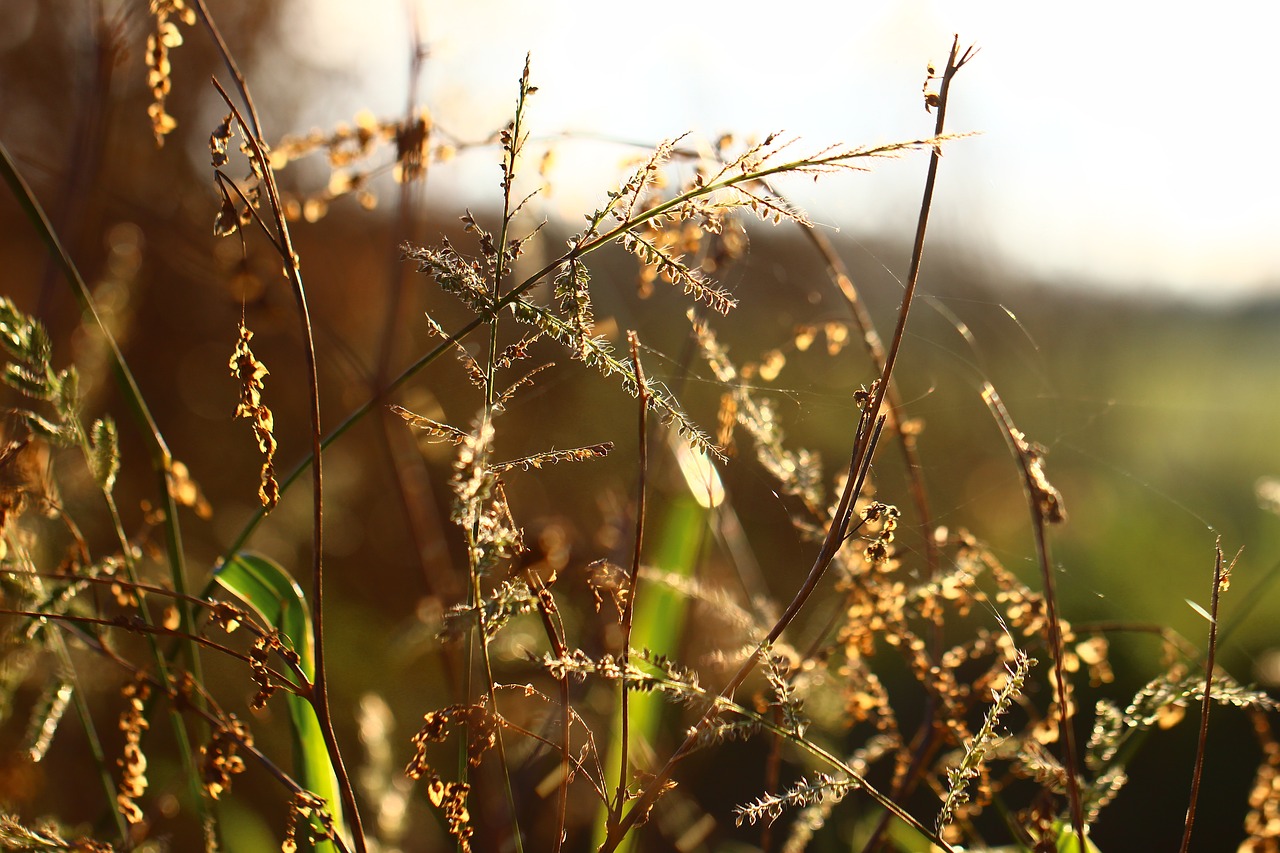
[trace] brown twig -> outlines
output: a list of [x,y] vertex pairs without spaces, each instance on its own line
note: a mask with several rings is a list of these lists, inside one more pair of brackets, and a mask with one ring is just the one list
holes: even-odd
[[[552,853],[560,853],[564,842],[567,813],[568,787],[571,780],[570,731],[572,709],[570,703],[569,676],[567,672],[557,678],[561,704],[561,779],[558,786],[555,842]],[[529,585],[535,590],[538,603],[537,609],[553,654],[562,659],[568,653],[563,624],[551,593],[534,572],[530,571],[526,574]]]
[[648,422],[649,392],[643,368],[639,358],[639,342],[637,332],[629,331],[627,336],[631,354],[639,404],[638,431],[638,474],[634,540],[632,557],[621,624],[622,646],[620,651],[621,665],[620,691],[619,774],[615,799],[610,809],[609,823],[613,824],[621,814],[627,800],[627,783],[629,772],[629,700],[626,676],[630,659],[630,646],[639,579],[646,511],[646,488],[648,468]]
[[[890,428],[897,434],[907,476],[908,486],[920,528],[928,577],[937,578],[940,561],[939,546],[933,534],[934,525],[914,434],[904,428],[906,420],[905,409],[896,381],[890,381],[885,396]],[[868,356],[876,372],[883,372],[886,354],[882,340],[845,264],[825,234],[809,224],[799,223],[802,232],[823,259],[829,276],[846,301]],[[915,737],[912,758],[906,773],[901,776],[893,793],[895,800],[909,795],[919,780],[918,774],[928,756],[935,752],[940,731],[934,724],[938,703],[936,696],[929,692],[921,722]],[[842,616],[845,606],[835,608],[828,626],[816,636],[803,658],[812,659],[825,644],[831,629]],[[866,848],[873,849],[888,828],[891,815],[885,813],[871,834]],[[932,626],[930,652],[935,660],[941,653],[941,625],[935,621]]]
[[1218,642],[1218,619],[1220,595],[1240,554],[1224,569],[1224,559],[1219,540],[1215,547],[1215,562],[1211,598],[1208,641],[1205,663],[1205,684],[1200,713],[1200,720],[1189,801],[1184,824],[1184,831],[1180,848],[1181,853],[1187,853],[1190,845],[1201,782],[1206,749],[1211,702],[1211,694],[1216,653]]
[[[102,628],[114,628],[141,635],[176,638],[217,652],[246,664],[252,663],[250,656],[198,634],[190,634],[179,628],[170,628],[145,622],[140,617],[132,619],[94,617],[67,613],[53,613],[46,611],[17,609],[0,607],[0,615],[12,616],[38,620],[49,620],[67,625],[84,625]],[[310,689],[305,676],[295,664],[289,663],[300,682],[296,682],[279,671],[268,668],[268,672],[280,686],[297,695],[306,697]],[[76,639],[83,639],[78,633]]]
[[280,254],[294,296],[303,343],[310,408],[313,496],[312,620],[315,676],[310,699],[337,779],[344,815],[349,821],[357,853],[366,853],[366,844],[353,786],[345,766],[333,726],[329,702],[324,641],[323,518],[322,426],[321,421],[316,350],[299,256],[294,249],[278,187],[269,160],[255,104],[249,89],[203,0],[194,0],[194,6],[234,79],[240,96],[253,122],[249,124],[215,78],[213,83],[234,114],[247,140],[258,168],[276,229],[275,245]]
[[1072,824],[1081,851],[1086,851],[1085,826],[1080,787],[1078,758],[1073,723],[1072,703],[1063,662],[1065,651],[1053,569],[1046,529],[1049,524],[1066,522],[1066,515],[1061,496],[1045,477],[1042,467],[1043,449],[1031,444],[1016,426],[991,383],[985,383],[982,396],[1000,427],[1022,471],[1027,499],[1032,518],[1032,527],[1044,591],[1049,650],[1053,657],[1053,667],[1059,712],[1059,727],[1062,739]]
[[[407,533],[428,594],[451,604],[464,595],[450,564],[441,513],[430,482],[426,461],[401,419],[384,412],[377,418],[380,452],[395,488]],[[381,397],[380,389],[386,389],[403,320],[416,313],[405,306],[406,282],[412,270],[401,262],[400,245],[407,239],[417,242],[415,224],[420,231],[422,217],[417,215],[425,189],[427,173],[424,169],[420,178],[402,180],[397,187],[397,202],[394,227],[389,229],[390,241],[387,274],[387,298],[369,390],[375,400]],[[407,30],[410,37],[410,63],[403,121],[407,127],[415,120],[420,82],[428,50],[421,40],[417,10],[410,4]],[[456,701],[463,701],[459,657],[442,644],[435,651],[447,684]]]
[[[933,518],[923,477],[923,466],[920,460],[914,433],[905,429],[906,417],[904,404],[895,381],[890,383],[885,395],[885,401],[889,417],[888,426],[898,437],[898,443],[902,452],[909,490],[918,518],[929,577],[936,577],[940,561],[938,545],[933,535]],[[853,282],[846,265],[833,246],[829,238],[815,227],[805,223],[797,223],[805,236],[822,258],[830,278],[846,301],[865,349],[877,373],[882,373],[886,356],[883,343],[872,317]]]
[[[214,181],[225,195],[227,185],[231,188],[244,206],[244,209],[257,224],[265,237],[271,244],[278,254],[283,255],[285,251],[270,228],[262,218],[259,212],[238,185],[236,181],[225,174],[221,169],[214,168]],[[226,92],[222,92],[224,99],[226,98]],[[219,85],[215,80],[215,86]]]
[[[880,382],[876,387],[872,411],[879,412],[890,392],[892,385],[892,373],[904,335],[908,312],[917,287],[928,221],[941,155],[940,147],[935,146],[932,151],[921,204],[908,274],[897,323],[888,353],[884,356]],[[940,136],[944,129],[951,84],[955,75],[978,52],[972,45],[961,54],[959,38],[956,34],[942,76],[942,81],[936,100],[935,136]],[[916,738],[918,744],[911,767],[923,767],[923,756],[931,749],[934,738],[933,716],[936,711],[936,702],[931,694],[920,732],[924,735]],[[865,847],[872,850],[888,827],[887,816],[882,818]],[[901,780],[898,791],[905,792],[915,783],[909,777]],[[925,539],[932,543],[931,531],[925,530]],[[935,106],[933,100],[926,100],[926,105]],[[905,452],[907,438],[903,436]]]

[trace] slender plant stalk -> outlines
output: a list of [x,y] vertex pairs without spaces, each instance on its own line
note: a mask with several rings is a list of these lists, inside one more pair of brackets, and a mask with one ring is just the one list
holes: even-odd
[[[457,600],[462,590],[447,560],[447,551],[440,545],[447,540],[440,513],[433,495],[424,459],[401,419],[385,412],[378,420],[380,443],[387,469],[396,487],[405,522],[405,528],[415,547],[415,553],[428,593],[447,601]],[[414,314],[405,304],[406,282],[412,271],[400,262],[400,245],[405,241],[395,235],[407,235],[416,243],[415,224],[421,219],[417,214],[427,177],[425,170],[419,179],[400,181],[397,188],[397,203],[394,226],[389,233],[387,281],[387,298],[370,390],[375,395],[388,384],[392,369],[392,359],[403,322]],[[409,6],[410,58],[408,89],[403,120],[407,128],[416,120],[419,85],[428,51],[420,39],[416,9]],[[438,655],[446,680],[455,694],[461,688],[456,656],[441,649]]]
[[[503,144],[504,153],[502,165],[503,210],[497,244],[493,249],[493,279],[490,285],[490,297],[496,304],[501,298],[503,281],[510,272],[507,265],[510,228],[515,212],[512,201],[512,190],[515,177],[516,161],[522,145],[523,123],[527,99],[532,90],[529,85],[530,58],[526,56],[514,118],[506,133],[510,135]],[[492,712],[498,714],[496,686],[490,654],[479,567],[472,558],[469,562],[471,604],[475,609],[477,620],[472,649],[478,648],[486,683],[486,690]],[[481,434],[487,434],[495,416],[496,375],[498,355],[498,316],[496,312],[488,318],[489,328],[488,350],[485,368],[485,400]],[[510,834],[517,853],[523,850],[518,814],[503,732],[500,728],[496,734],[499,760],[511,826]],[[468,553],[475,556],[480,538],[480,516],[478,512],[468,535]],[[485,462],[491,450],[490,442],[481,447],[481,465]],[[467,680],[471,678],[471,666],[468,665]],[[467,695],[470,702],[471,689],[468,685]]]
[[214,84],[235,115],[259,165],[268,204],[274,220],[276,241],[295,300],[303,346],[310,410],[313,487],[313,547],[311,600],[315,672],[310,697],[338,781],[343,810],[350,826],[357,853],[366,853],[366,842],[352,783],[345,766],[333,727],[329,698],[324,639],[323,513],[322,431],[316,353],[305,288],[302,278],[300,258],[294,249],[274,173],[266,153],[261,126],[251,93],[203,0],[194,0],[195,10],[209,32],[234,79],[242,101],[252,118],[251,126],[215,79]]
[[[895,330],[881,370],[881,377],[873,393],[873,402],[869,408],[873,416],[880,414],[892,382],[893,372],[904,337],[907,320],[917,286],[923,255],[926,233],[941,157],[941,148],[935,143],[932,147],[913,244],[909,269]],[[939,91],[934,137],[940,139],[944,128],[951,84],[955,75],[976,53],[975,48],[969,47],[962,56],[959,52],[959,38],[957,34],[953,42]]]
[[247,110],[251,124],[243,126],[252,131],[250,135],[260,140],[265,138],[256,105],[250,94],[247,82],[207,8],[204,0],[192,0],[198,16],[215,45],[217,52],[235,83],[237,90],[241,93],[245,109]]
[[[900,403],[895,404],[896,389],[892,379],[893,368],[906,328],[906,316],[920,276],[920,263],[924,256],[924,235],[927,230],[942,152],[939,146],[933,146],[924,180],[924,193],[915,227],[915,240],[911,246],[911,261],[900,313],[888,353],[884,356],[876,402],[872,410],[878,413],[885,400],[889,402],[899,431],[916,507],[923,520],[929,517],[923,482],[919,477],[919,461],[914,452],[914,441],[901,430]],[[937,749],[942,733],[934,723],[938,705],[937,696],[930,693],[908,772],[898,783],[894,799],[903,797],[914,789],[929,755]],[[959,70],[979,52],[971,45],[960,54],[960,35],[952,38],[946,66],[942,71],[942,84],[937,93],[937,118],[934,122],[933,136],[940,137],[946,126],[947,105],[951,98],[951,84]],[[924,524],[925,553],[931,558],[931,577],[937,574],[937,554],[931,524]],[[888,815],[882,818],[867,845],[868,850],[874,849],[888,829]],[[941,650],[941,629],[934,621],[932,636],[934,658]],[[867,338],[868,350],[874,350],[872,338]],[[851,294],[841,287],[847,299]],[[874,328],[867,324],[864,333]]]
[[[905,429],[906,419],[905,406],[896,382],[891,382],[886,392],[885,401],[889,416],[888,425],[898,437],[898,443],[902,453],[909,491],[915,508],[920,528],[927,569],[930,577],[937,577],[940,561],[938,544],[935,540],[933,518],[915,436]],[[833,247],[829,238],[814,226],[801,223],[801,231],[819,253],[827,267],[829,276],[836,285],[849,307],[859,334],[874,369],[879,373],[884,373],[885,353],[883,343],[872,318],[857,290],[845,264]],[[936,132],[941,135],[941,121]]]
[[1047,485],[1038,471],[1034,451],[1014,423],[994,388],[987,382],[983,391],[983,398],[996,419],[1022,471],[1027,499],[1032,518],[1032,527],[1043,587],[1048,629],[1047,643],[1053,658],[1053,667],[1060,717],[1059,726],[1062,738],[1072,825],[1077,839],[1080,853],[1086,852],[1085,825],[1080,786],[1077,748],[1073,725],[1072,705],[1063,662],[1065,653],[1052,560],[1047,537],[1047,526],[1066,517],[1051,518],[1046,510],[1044,494]]
[[[881,378],[875,390],[876,396],[872,409],[876,413],[894,391],[893,370],[904,335],[908,312],[916,290],[922,259],[926,232],[941,155],[940,149],[936,145],[932,150],[924,188],[901,309],[888,353],[876,360],[881,364]],[[917,735],[908,774],[898,781],[894,795],[896,800],[915,787],[919,770],[925,766],[927,756],[936,746],[936,739],[942,735],[934,725],[938,699],[931,694],[928,698],[924,716]],[[954,39],[943,74],[937,101],[935,136],[941,136],[944,129],[951,84],[955,75],[977,52],[972,46],[960,55],[958,34]],[[874,850],[888,827],[888,814],[878,823],[866,845],[866,850]],[[910,444],[908,436],[901,434],[902,444],[909,470],[918,463],[913,452],[907,452]],[[916,497],[918,510],[927,516],[928,510],[922,483]],[[932,531],[925,529],[926,548],[933,549]],[[940,634],[935,624],[933,634],[935,650],[940,644]],[[890,412],[898,411],[890,399]],[[869,337],[867,343],[869,349],[873,349]]]
[[[937,578],[940,562],[939,548],[933,534],[934,525],[915,437],[905,429],[906,413],[896,381],[891,378],[886,387],[884,401],[903,456],[909,491],[916,510],[929,578]],[[887,358],[882,341],[871,316],[852,281],[847,268],[827,237],[811,225],[804,224],[801,231],[824,259],[828,274],[846,300],[873,368],[883,375]],[[894,800],[901,800],[914,789],[919,780],[919,775],[942,733],[934,723],[939,701],[931,692],[926,698],[925,711],[914,744],[912,758],[907,771],[897,781],[893,794]],[[891,815],[886,812],[873,829],[865,848],[872,851],[889,827]],[[935,132],[942,133],[950,77],[945,75]],[[935,621],[931,627],[931,653],[935,661],[941,652],[941,626]],[[811,654],[817,651],[823,633],[815,641]],[[954,72],[949,62],[948,69],[953,76]],[[841,612],[842,607],[835,612],[833,619]],[[922,225],[917,229],[922,236]]]
[[[557,787],[557,804],[554,853],[560,853],[563,846],[567,816],[568,792],[571,771],[570,738],[571,712],[568,674],[564,673],[557,679],[561,705],[561,737],[560,752],[561,756],[560,781]],[[535,590],[538,602],[538,611],[552,654],[561,657],[568,654],[563,625],[551,593],[533,571],[526,571],[526,578],[531,588]]]
[[649,392],[639,354],[638,335],[633,331],[628,331],[628,339],[632,360],[639,404],[638,427],[638,474],[634,542],[621,628],[622,638],[621,657],[619,755],[618,783],[615,799],[609,815],[609,823],[615,822],[626,804],[630,762],[629,757],[629,742],[630,706],[626,674],[630,660],[631,636],[638,591],[646,513],[646,501],[648,462],[648,420]]
[[[251,657],[200,635],[185,637],[179,629],[170,629],[160,625],[150,626],[140,622],[127,625],[131,633],[159,636],[175,636],[190,640],[194,644],[210,649],[247,665],[252,661]],[[121,628],[120,619],[64,614],[51,614],[45,611],[0,608],[0,615],[37,619],[56,620],[68,626],[87,626],[99,628]],[[306,680],[304,676],[298,684],[277,670],[269,670],[272,680],[280,685],[298,693],[306,693]],[[166,691],[172,691],[172,682],[167,687],[155,677],[154,686]],[[117,664],[124,659],[114,653],[107,655]],[[158,594],[167,591],[141,586],[140,591],[150,589]],[[136,675],[142,668],[130,665],[129,671]],[[98,643],[94,650],[106,649]],[[83,635],[76,635],[77,640],[84,641]]]
[[[487,640],[488,622],[485,616],[479,574],[472,565],[471,574],[471,597],[474,602],[477,621],[475,646],[479,648],[480,663],[486,682],[485,692],[494,715],[499,714],[496,702],[496,684]],[[517,852],[523,849],[514,792],[511,781],[505,745],[500,727],[496,735],[499,758],[503,778],[504,792],[510,820],[510,834]],[[465,770],[467,745],[465,741],[460,746],[460,766]],[[473,554],[477,551],[475,536],[469,536],[468,551]],[[467,674],[468,688],[471,677],[472,666],[468,665]]]
[[1225,578],[1230,571],[1229,567],[1224,570],[1224,556],[1219,542],[1215,547],[1215,561],[1211,599],[1208,642],[1205,663],[1205,684],[1200,713],[1200,722],[1189,799],[1180,851],[1186,853],[1189,849],[1201,783],[1207,740],[1215,659],[1218,642],[1218,618],[1220,597]]

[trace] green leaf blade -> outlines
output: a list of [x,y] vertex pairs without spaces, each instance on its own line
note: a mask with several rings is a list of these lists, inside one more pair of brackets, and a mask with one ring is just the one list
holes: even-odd
[[[239,552],[215,571],[213,579],[253,610],[265,626],[276,629],[299,656],[299,664],[308,679],[314,679],[314,650],[309,607],[302,589],[283,567],[270,558],[246,552]],[[285,696],[290,715],[297,780],[304,788],[326,800],[337,833],[344,834],[337,778],[330,761],[320,724],[310,703],[306,698],[290,693]],[[316,850],[334,850],[330,842],[321,842]]]

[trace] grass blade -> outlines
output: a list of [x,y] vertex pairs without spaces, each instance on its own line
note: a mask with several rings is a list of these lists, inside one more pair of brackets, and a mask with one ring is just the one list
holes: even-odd
[[[241,552],[214,571],[217,582],[253,610],[266,627],[278,630],[298,655],[301,668],[309,680],[315,673],[314,651],[310,611],[302,589],[277,562],[262,556]],[[338,783],[315,712],[307,698],[289,692],[285,697],[289,711],[296,773],[300,784],[306,789],[327,801],[338,833],[343,834]],[[316,849],[333,850],[330,842],[322,842]]]

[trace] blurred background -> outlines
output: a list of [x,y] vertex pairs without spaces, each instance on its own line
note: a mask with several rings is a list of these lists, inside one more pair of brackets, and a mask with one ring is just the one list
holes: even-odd
[[[468,207],[492,224],[500,202],[497,132],[509,118],[526,52],[535,85],[521,187],[542,190],[521,216],[527,229],[548,222],[530,248],[529,270],[553,254],[652,144],[688,132],[688,148],[782,131],[796,152],[926,137],[933,129],[920,92],[928,64],[943,65],[954,33],[982,50],[956,81],[947,128],[977,134],[946,145],[918,301],[898,375],[909,413],[925,424],[919,446],[936,521],[988,540],[1005,564],[1036,586],[1034,553],[1017,470],[978,392],[994,383],[1021,429],[1048,449],[1048,471],[1071,516],[1052,539],[1066,615],[1074,622],[1160,623],[1202,644],[1216,541],[1239,560],[1223,608],[1220,663],[1240,679],[1280,685],[1280,631],[1275,626],[1280,519],[1258,501],[1259,484],[1280,473],[1280,172],[1264,165],[1277,120],[1267,104],[1267,60],[1280,6],[1231,1],[1206,12],[1085,2],[1051,15],[1011,2],[738,3],[642,9],[562,0],[538,3],[314,2],[209,5],[248,81],[275,151],[296,151],[280,177],[300,215],[293,227],[317,329],[325,424],[331,427],[429,347],[424,310],[450,329],[467,315],[399,258],[401,243],[473,245],[456,218]],[[257,234],[216,240],[208,138],[225,111],[208,78],[229,82],[202,29],[183,27],[167,109],[178,124],[158,151],[151,130],[144,52],[150,21],[144,3],[8,0],[0,4],[0,139],[16,157],[110,321],[174,451],[206,493],[214,513],[183,528],[198,585],[256,508],[259,460],[247,425],[230,419],[239,393],[226,368],[242,313],[266,366],[282,471],[291,470],[308,445],[297,319],[276,258]],[[391,740],[398,769],[421,713],[450,700],[447,668],[433,648],[433,618],[464,595],[460,538],[447,520],[450,447],[420,445],[393,414],[363,421],[326,456],[332,678],[344,742],[356,743],[355,708],[375,691],[400,723]],[[769,383],[790,439],[842,460],[852,431],[852,391],[875,376],[853,343],[831,356],[796,352],[797,329],[846,325],[849,310],[797,228],[746,226],[747,251],[715,273],[743,305],[716,330],[742,363],[782,351],[787,365]],[[511,408],[499,455],[618,440],[614,458],[512,479],[512,504],[538,559],[568,574],[619,546],[618,517],[634,490],[633,412],[626,395],[546,345],[539,355],[562,362]],[[778,183],[836,246],[882,332],[893,327],[927,159],[919,154],[875,163],[871,172]],[[88,412],[112,411],[122,426],[123,490],[137,526],[150,483],[142,445],[113,391],[101,349],[16,204],[0,199],[4,292],[52,328],[56,359],[81,365]],[[592,263],[601,332],[641,331],[647,368],[713,430],[720,391],[707,369],[689,361],[678,293],[639,295],[633,260],[605,252]],[[1098,824],[1101,849],[1166,849],[1180,837],[1191,753],[1190,725],[1139,756],[1116,811],[1161,794],[1166,812]],[[769,480],[741,454],[723,472],[769,592],[786,602],[807,565]],[[1198,849],[1235,849],[1258,754],[1243,719],[1222,710],[1213,733]],[[0,793],[21,814],[94,821],[97,808],[68,798],[61,780],[85,772],[70,726],[43,769],[4,754]],[[389,401],[466,428],[481,402],[447,358],[408,382]],[[299,482],[249,543],[303,577],[310,558],[309,494]],[[363,128],[420,120],[427,166],[421,181],[395,183],[396,145],[371,142],[367,158],[345,162]],[[1102,691],[1122,702],[1159,670],[1151,640],[1115,643],[1117,682]],[[233,798],[225,806],[240,834],[229,850],[270,849],[280,822]],[[445,849],[444,834],[417,794],[404,850]],[[877,470],[883,499],[909,504],[894,457]],[[702,849],[755,842],[722,815]],[[109,533],[87,497],[75,515],[91,538]],[[749,787],[720,793],[730,805],[759,795]],[[177,766],[158,755],[153,774],[162,781]]]

